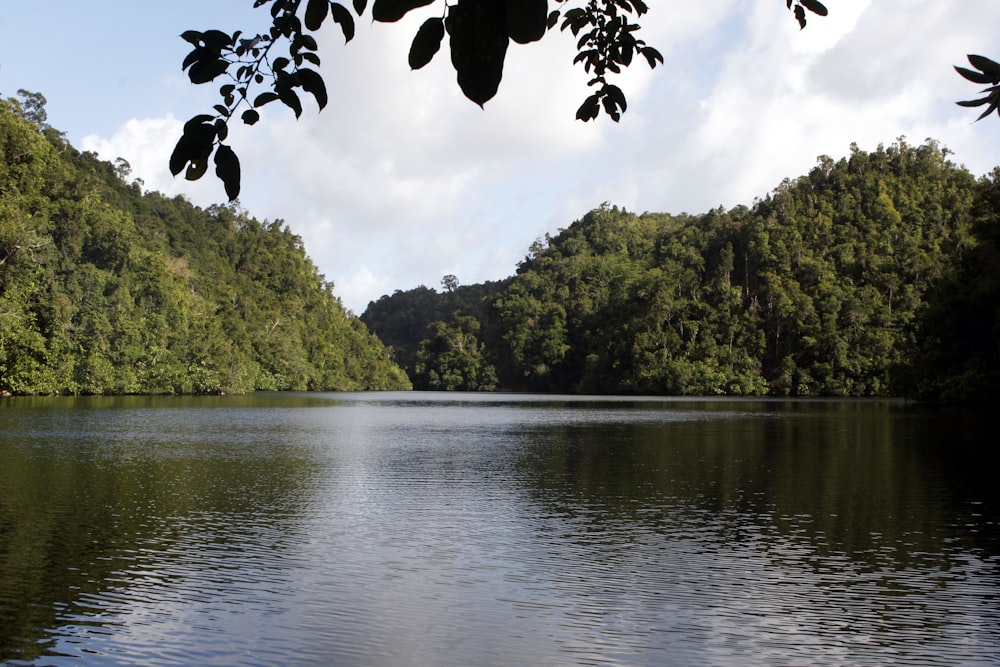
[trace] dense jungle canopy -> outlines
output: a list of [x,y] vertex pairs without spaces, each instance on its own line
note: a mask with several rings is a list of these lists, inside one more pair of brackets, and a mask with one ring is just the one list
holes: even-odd
[[1000,169],[980,179],[950,161],[949,152],[932,141],[914,147],[902,139],[869,153],[854,147],[844,159],[821,158],[807,175],[785,182],[751,205],[699,214],[630,213],[607,204],[533,245],[514,275],[500,281],[467,286],[446,275],[441,293],[423,286],[372,302],[360,319],[347,312],[284,221],[260,222],[234,206],[195,207],[185,200],[144,192],[122,159],[112,164],[76,150],[46,122],[43,97],[22,91],[21,97],[0,102],[0,394],[197,393],[269,390],[346,390],[410,388],[445,389],[689,395],[906,396],[957,401],[990,401],[1000,395]]
[[361,319],[392,348],[418,389],[503,389],[554,392],[708,395],[857,396],[898,395],[955,400],[989,400],[1000,396],[1000,171],[980,180],[948,159],[949,152],[931,141],[916,147],[901,140],[868,153],[853,147],[848,157],[835,161],[825,155],[808,175],[781,183],[770,195],[747,206],[695,215],[633,214],[608,205],[593,211],[557,234],[536,242],[514,276],[500,283],[458,287],[440,294],[423,286],[385,296],[369,305]]
[[91,394],[243,392],[257,389],[348,390],[409,388],[409,381],[380,343],[353,314],[348,313],[306,254],[300,239],[281,221],[261,222],[232,207],[197,208],[181,197],[169,199],[155,192],[143,194],[138,181],[127,182],[129,169],[123,160],[112,164],[76,150],[45,122],[44,97],[22,91],[21,99],[0,100],[0,342],[0,394]]

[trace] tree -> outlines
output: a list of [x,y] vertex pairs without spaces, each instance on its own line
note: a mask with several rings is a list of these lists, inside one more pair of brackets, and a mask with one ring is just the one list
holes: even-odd
[[[224,80],[219,90],[222,102],[213,107],[214,113],[194,115],[186,124],[168,163],[173,176],[183,172],[188,180],[199,180],[207,171],[213,153],[216,176],[220,178],[231,201],[239,196],[242,167],[235,152],[226,142],[229,122],[237,115],[248,126],[260,121],[260,108],[277,100],[292,110],[297,118],[304,112],[299,92],[310,94],[321,111],[328,102],[326,82],[317,70],[321,63],[316,35],[329,17],[338,24],[347,43],[355,34],[355,14],[360,18],[367,8],[368,0],[351,0],[354,12],[336,0],[255,0],[254,8],[269,6],[272,22],[269,31],[245,38],[240,30],[230,33],[215,29],[183,32],[182,38],[194,47],[181,64],[194,85]],[[574,64],[582,64],[591,78],[587,83],[593,90],[576,111],[576,118],[584,122],[596,119],[602,112],[617,122],[628,107],[625,92],[608,80],[641,56],[651,68],[664,62],[661,52],[636,37],[641,25],[631,22],[649,11],[645,0],[551,0],[558,7],[550,12],[550,0],[458,0],[452,4],[445,2],[440,15],[425,20],[416,32],[407,57],[411,68],[420,69],[431,61],[449,36],[447,44],[460,88],[466,97],[481,106],[494,97],[501,81],[506,53],[511,41],[522,44],[538,41],[557,25],[578,39]],[[373,0],[370,14],[376,22],[395,22],[414,9],[433,4],[436,0]],[[825,17],[828,9],[818,0],[784,0],[801,27],[806,27],[806,11]]]
[[[899,395],[996,396],[1000,381],[1000,350],[996,333],[1000,319],[1000,170],[986,186],[977,186],[974,175],[948,161],[948,152],[932,141],[913,147],[902,140],[868,154],[853,146],[851,156],[836,161],[824,156],[808,175],[787,180],[751,208],[717,209],[701,215],[633,214],[606,205],[555,234],[535,243],[513,276],[485,295],[484,308],[462,307],[463,313],[479,319],[479,331],[446,315],[458,309],[455,298],[475,285],[439,294],[427,289],[380,298],[361,318],[399,352],[412,348],[414,386],[459,387],[465,367],[477,367],[468,351],[476,349],[496,373],[498,388],[516,391],[631,394],[829,395],[834,396]],[[408,342],[399,334],[426,335],[426,341]],[[461,335],[475,333],[479,348]]]
[[439,321],[432,322],[428,328],[429,337],[420,343],[417,355],[414,383],[419,388],[434,390],[459,391],[492,391],[496,388],[497,380],[495,369],[484,357],[484,346],[477,337],[481,326],[475,317],[456,314],[450,323]]
[[36,106],[27,120],[21,101],[0,99],[0,394],[195,393],[285,389],[349,390],[410,388],[410,381],[392,361],[387,350],[356,317],[347,312],[305,252],[302,242],[282,221],[261,223],[231,206],[198,209],[181,197],[170,200],[157,193],[142,193],[121,180],[126,165],[98,161],[96,155],[78,152],[54,130],[41,130],[43,106]]
[[20,88],[17,92],[19,99],[20,114],[24,119],[37,125],[43,130],[49,127],[47,122],[48,118],[45,107],[47,100],[41,93],[28,91]]

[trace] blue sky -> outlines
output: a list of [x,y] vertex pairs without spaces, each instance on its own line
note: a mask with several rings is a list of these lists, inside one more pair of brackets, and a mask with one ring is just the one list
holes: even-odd
[[[652,2],[641,35],[664,54],[667,64],[651,72],[640,62],[619,79],[631,105],[620,123],[574,121],[575,109],[587,94],[585,73],[571,65],[575,50],[568,35],[550,34],[541,43],[511,47],[499,95],[482,109],[461,97],[445,53],[421,71],[411,73],[405,61],[410,39],[424,17],[440,13],[440,1],[393,25],[373,25],[361,18],[356,39],[346,47],[336,26],[325,27],[319,38],[331,104],[320,114],[308,102],[301,120],[274,104],[255,128],[235,128],[230,138],[243,163],[242,205],[259,219],[284,219],[303,239],[308,252],[348,307],[359,314],[378,295],[423,284],[437,288],[443,274],[455,274],[464,285],[511,275],[535,239],[564,227],[604,201],[638,212],[699,213],[718,206],[729,208],[766,195],[785,178],[805,174],[821,155],[844,157],[853,141],[866,151],[904,136],[915,145],[931,137],[954,152],[952,159],[981,175],[1000,163],[1000,118],[973,123],[976,113],[953,104],[977,92],[951,70],[971,51],[1000,59],[1000,2],[982,0],[827,0],[831,15],[800,30],[781,0],[705,0],[695,3]],[[50,124],[66,132],[74,145],[109,160],[124,156],[148,188],[184,196],[202,206],[225,200],[221,185],[210,176],[195,184],[170,177],[166,161],[185,119],[214,105],[216,86],[189,85],[179,65],[188,49],[178,35],[186,29],[258,30],[268,18],[248,0],[174,0],[167,2],[37,0],[5,4],[5,36],[0,46],[0,92],[9,97],[22,87],[46,95]]]

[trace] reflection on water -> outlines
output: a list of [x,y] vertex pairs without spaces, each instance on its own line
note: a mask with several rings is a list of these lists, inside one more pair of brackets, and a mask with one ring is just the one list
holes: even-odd
[[859,664],[971,665],[1000,663],[1000,532],[988,424],[982,417],[920,409],[893,402],[664,400],[410,393],[406,394],[280,394],[201,398],[11,399],[0,401],[0,658],[10,664],[631,665]]

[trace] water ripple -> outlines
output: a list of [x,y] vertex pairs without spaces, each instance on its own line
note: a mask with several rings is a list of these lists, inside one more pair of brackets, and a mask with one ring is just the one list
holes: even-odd
[[622,401],[586,405],[497,398],[459,406],[436,397],[418,402],[367,398],[326,400],[318,407],[166,410],[152,405],[117,411],[108,425],[91,412],[24,424],[24,437],[3,444],[5,498],[0,506],[0,626],[6,664],[67,665],[721,665],[976,665],[1000,663],[1000,556],[997,552],[997,507],[989,493],[957,491],[942,480],[940,461],[920,458],[908,426],[905,439],[858,442],[856,425],[879,416],[883,431],[896,423],[876,404],[827,412],[821,403],[783,413],[772,404],[730,403],[703,410],[691,401],[675,405]]

